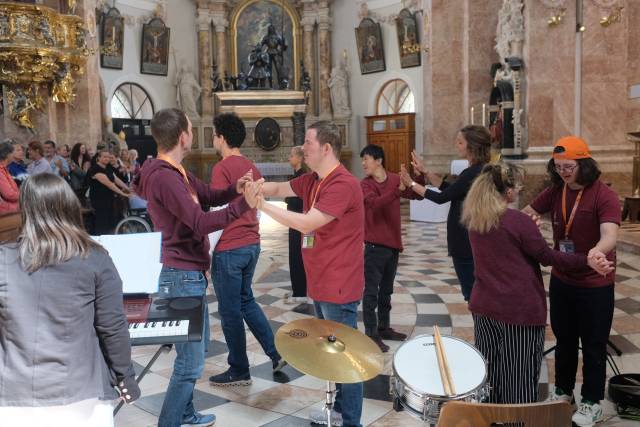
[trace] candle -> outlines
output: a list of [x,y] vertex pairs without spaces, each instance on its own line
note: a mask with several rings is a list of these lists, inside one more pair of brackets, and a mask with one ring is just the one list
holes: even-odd
[[486,126],[486,105],[484,102],[482,105],[482,126]]
[[470,120],[471,124],[474,124],[474,107],[471,107],[470,112]]

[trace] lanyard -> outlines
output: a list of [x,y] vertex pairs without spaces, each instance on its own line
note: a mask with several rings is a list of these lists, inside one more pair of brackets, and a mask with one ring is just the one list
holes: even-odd
[[567,213],[566,199],[567,187],[566,183],[563,188],[562,199],[562,210],[563,218],[565,233],[565,239],[568,239],[569,234],[579,203],[580,203],[583,192],[584,189],[581,189],[578,194],[574,203],[568,222],[566,217]]
[[340,164],[339,162],[325,177],[320,180],[320,182],[317,187],[315,187],[313,192],[312,195],[312,202],[310,207],[309,210],[313,209],[314,206],[321,187],[323,183],[331,174]]
[[157,155],[157,159],[164,161],[168,163],[173,167],[178,170],[180,174],[181,174],[193,200],[199,205],[199,201],[197,195],[195,191],[191,186],[188,177],[184,168],[182,165],[177,163],[164,153],[160,153]]

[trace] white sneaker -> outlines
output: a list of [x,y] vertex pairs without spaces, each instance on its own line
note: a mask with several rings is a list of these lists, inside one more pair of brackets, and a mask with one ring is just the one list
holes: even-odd
[[285,304],[301,304],[306,303],[308,302],[307,297],[295,297],[288,295],[286,295],[284,301]]
[[[319,424],[328,425],[326,411],[323,407],[322,409],[311,409],[309,414],[309,418],[312,423]],[[331,426],[341,427],[343,422],[341,413],[337,412],[332,409],[331,412]]]
[[558,401],[565,401],[575,407],[575,400],[573,396],[571,395],[565,394],[565,392],[561,389],[557,387],[554,387],[554,389],[549,395],[545,401],[547,402]]
[[603,420],[603,412],[601,406],[597,403],[588,403],[582,402],[579,406],[577,411],[573,414],[572,420],[577,426],[586,427],[591,427],[595,424]]

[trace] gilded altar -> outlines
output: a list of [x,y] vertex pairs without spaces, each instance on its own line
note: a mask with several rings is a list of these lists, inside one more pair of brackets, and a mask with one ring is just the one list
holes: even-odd
[[32,116],[33,111],[42,111],[48,97],[58,103],[73,103],[75,96],[75,83],[78,77],[83,74],[87,56],[91,53],[87,46],[86,33],[81,16],[65,15],[45,6],[34,4],[0,2],[0,84],[4,85],[4,95],[9,116],[23,128],[33,129]]

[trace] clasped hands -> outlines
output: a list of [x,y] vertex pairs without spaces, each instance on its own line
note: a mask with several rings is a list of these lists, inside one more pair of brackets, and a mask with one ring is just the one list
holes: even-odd
[[255,181],[253,179],[253,175],[251,170],[250,170],[237,180],[236,187],[237,193],[243,195],[248,205],[252,208],[260,208],[264,202],[263,190],[264,178],[261,178]]
[[614,270],[614,262],[607,259],[605,254],[595,247],[588,252],[587,257],[587,261],[589,266],[595,271],[604,276],[605,276]]
[[[438,175],[425,169],[424,162],[414,149],[411,154],[411,165],[415,176],[422,175],[426,178],[426,182],[439,187],[442,182],[442,178]],[[403,164],[401,164],[400,176],[401,180],[400,190],[410,187],[414,180],[408,171],[407,167]]]

